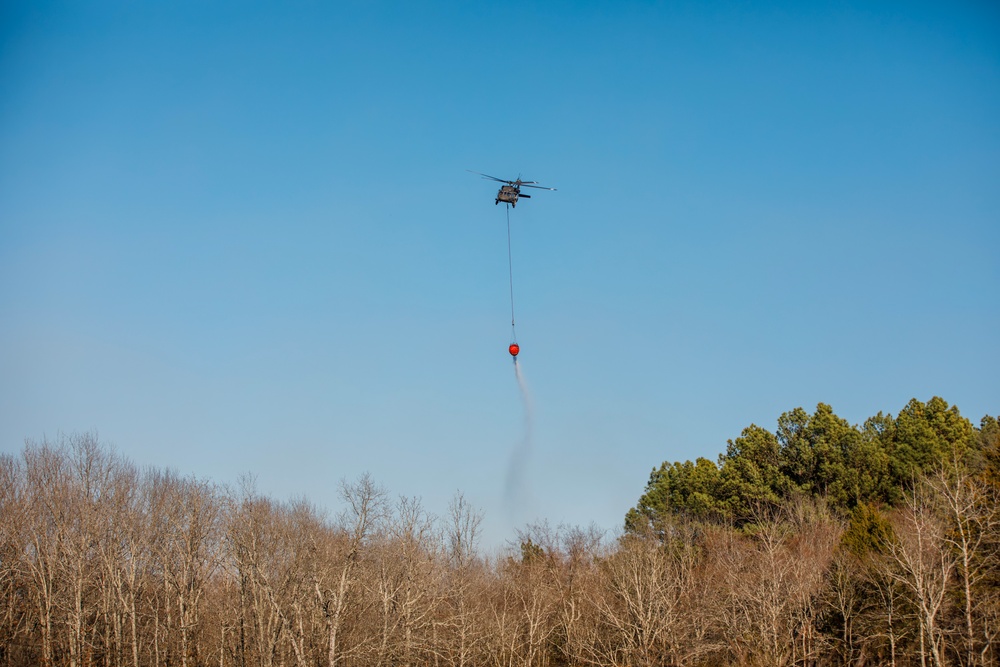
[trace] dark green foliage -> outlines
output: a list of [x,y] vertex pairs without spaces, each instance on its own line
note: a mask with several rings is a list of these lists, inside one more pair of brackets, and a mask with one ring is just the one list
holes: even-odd
[[949,459],[954,455],[963,459],[973,442],[974,428],[968,420],[961,416],[957,408],[938,397],[934,397],[925,404],[913,398],[896,418],[890,453],[890,469],[894,480],[900,484],[906,484],[941,461]]
[[657,524],[661,517],[678,514],[701,518],[715,517],[743,524],[757,508],[775,505],[794,497],[821,497],[836,511],[847,513],[865,504],[895,506],[916,477],[947,460],[967,460],[979,451],[1000,479],[1000,428],[994,418],[985,418],[978,430],[952,406],[938,396],[925,403],[912,399],[896,417],[880,412],[858,427],[837,416],[829,405],[820,402],[813,415],[798,407],[780,416],[775,434],[754,424],[746,428],[737,439],[729,441],[726,452],[719,457],[718,467],[703,457],[694,462],[665,462],[652,472],[640,502],[626,515],[626,529]]
[[719,491],[721,503],[729,515],[741,520],[748,518],[755,507],[778,503],[782,497],[787,497],[796,487],[784,472],[780,443],[772,433],[754,424],[743,430],[740,437],[728,442],[727,453],[720,457],[721,466]]
[[826,497],[833,506],[843,508],[854,507],[858,502],[878,498],[884,489],[887,479],[887,456],[876,443],[866,439],[861,431],[835,415],[829,405],[820,403],[812,417],[799,407],[779,417],[777,437],[782,446],[782,459],[784,471],[798,492],[807,495]]
[[985,479],[995,485],[1000,486],[1000,419],[992,416],[984,416],[977,434],[978,438],[977,448],[981,452]]
[[529,538],[521,542],[520,546],[521,556],[521,563],[528,564],[541,561],[545,556],[545,550]]
[[894,480],[890,473],[891,463],[890,458],[891,445],[895,432],[895,422],[891,414],[880,413],[866,420],[861,430],[862,439],[857,458],[849,461],[849,467],[853,468],[857,477],[859,493],[857,498],[883,502],[889,505],[895,505],[903,499],[901,486]]
[[694,463],[690,461],[662,464],[659,469],[654,469],[651,473],[646,492],[641,498],[637,507],[630,510],[626,518],[627,527],[631,531],[637,531],[642,527],[648,527],[657,517],[670,515],[672,508],[682,508],[686,512],[698,518],[705,518],[716,515],[722,507],[719,501],[719,469],[712,461],[699,457]]
[[841,538],[840,546],[861,560],[871,554],[883,554],[894,538],[892,526],[886,517],[876,508],[866,503],[862,503],[857,506],[851,514],[848,526]]

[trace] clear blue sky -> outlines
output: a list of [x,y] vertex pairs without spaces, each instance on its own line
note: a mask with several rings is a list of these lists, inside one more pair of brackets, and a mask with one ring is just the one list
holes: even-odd
[[[91,430],[135,461],[225,483],[252,471],[261,490],[280,499],[299,494],[337,511],[336,483],[368,471],[394,495],[420,496],[439,515],[458,489],[486,513],[484,546],[499,544],[535,518],[615,529],[639,496],[651,468],[666,460],[715,457],[751,422],[773,429],[780,412],[825,401],[851,422],[940,394],[975,422],[1000,408],[1000,9],[992,2],[716,2],[387,3],[365,2],[238,2],[4,3],[0,9],[0,451],[18,452],[25,440]],[[504,500],[504,474],[523,436],[524,413],[506,346],[510,335],[505,209],[493,205],[495,187],[465,169],[552,184],[511,213],[520,362],[535,404],[524,496],[515,507]]]

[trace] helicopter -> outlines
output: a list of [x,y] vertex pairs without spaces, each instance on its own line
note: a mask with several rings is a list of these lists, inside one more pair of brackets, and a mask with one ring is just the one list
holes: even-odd
[[530,195],[521,193],[520,188],[525,187],[554,191],[557,189],[538,185],[536,181],[525,181],[521,180],[520,176],[515,180],[502,179],[470,170],[466,170],[472,173],[477,174],[485,178],[504,183],[498,192],[495,199],[495,205],[502,201],[511,205],[511,207],[516,207],[516,203],[519,198],[531,198]]

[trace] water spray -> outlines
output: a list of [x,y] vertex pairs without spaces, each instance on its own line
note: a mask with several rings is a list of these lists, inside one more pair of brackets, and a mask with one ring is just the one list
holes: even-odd
[[534,413],[533,400],[520,364],[515,355],[513,366],[524,410],[524,430],[520,440],[511,452],[505,479],[505,504],[507,511],[512,519],[532,507],[533,502],[531,486],[527,477],[528,464],[532,449]]

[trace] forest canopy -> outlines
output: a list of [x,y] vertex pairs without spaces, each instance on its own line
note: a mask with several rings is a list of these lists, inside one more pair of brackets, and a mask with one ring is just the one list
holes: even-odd
[[521,529],[504,554],[482,554],[477,546],[481,515],[458,493],[445,517],[433,517],[416,498],[394,498],[367,476],[340,484],[343,511],[334,517],[304,500],[283,503],[259,494],[249,477],[233,489],[156,468],[140,469],[89,434],[27,444],[18,455],[0,454],[0,667],[292,666],[359,667],[394,665],[453,667],[661,666],[832,667],[869,665],[986,667],[1000,663],[1000,434],[996,417],[985,417],[977,428],[940,398],[912,401],[896,416],[879,414],[853,427],[821,403],[812,415],[799,408],[781,416],[774,434],[753,424],[732,441],[718,461],[665,463],[653,472],[639,504],[628,513],[627,530],[609,537],[596,528],[534,525]]
[[738,437],[730,441],[717,463],[705,458],[681,462],[666,462],[653,469],[646,487],[636,506],[626,514],[626,529],[633,530],[656,524],[669,516],[678,515],[740,523],[748,521],[761,506],[776,505],[799,497],[820,498],[843,515],[864,503],[894,508],[918,478],[952,460],[980,471],[995,461],[999,428],[996,417],[984,416],[978,428],[940,397],[934,397],[925,403],[913,398],[895,417],[881,412],[867,419],[859,428],[836,415],[828,404],[820,403],[812,415],[800,407],[780,415],[775,433],[751,423]]

